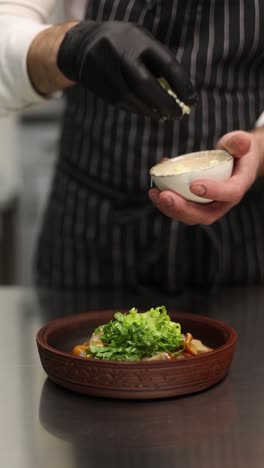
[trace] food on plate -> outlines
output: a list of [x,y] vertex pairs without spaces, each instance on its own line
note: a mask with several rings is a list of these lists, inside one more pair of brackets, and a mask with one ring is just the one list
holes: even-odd
[[88,341],[82,344],[78,344],[73,348],[72,353],[76,356],[87,358],[122,361],[159,360],[171,360],[187,358],[212,351],[212,349],[208,347],[189,333],[183,334],[179,323],[173,322],[167,312],[165,306],[160,306],[141,313],[134,307],[128,313],[115,312],[113,320],[96,328]]

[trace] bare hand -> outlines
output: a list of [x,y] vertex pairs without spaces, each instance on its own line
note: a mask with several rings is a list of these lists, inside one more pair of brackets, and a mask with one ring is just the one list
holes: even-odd
[[156,188],[149,190],[149,196],[153,203],[162,213],[171,218],[190,225],[200,224],[209,225],[213,223],[223,216],[233,207],[238,204],[248,190],[254,182],[260,171],[263,164],[263,156],[255,134],[242,131],[235,131],[227,134],[222,137],[217,144],[217,148],[224,149],[234,156],[235,160],[234,169],[231,178],[224,182],[213,181],[206,179],[200,179],[191,183],[190,190],[195,194],[207,198],[215,200],[211,203],[205,205],[192,202],[186,200],[174,192],[168,190],[161,192]]

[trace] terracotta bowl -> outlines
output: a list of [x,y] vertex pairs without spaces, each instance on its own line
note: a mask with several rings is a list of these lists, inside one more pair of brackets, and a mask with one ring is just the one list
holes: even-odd
[[37,334],[37,344],[41,362],[44,369],[50,379],[61,386],[76,392],[94,396],[124,399],[154,399],[178,396],[203,390],[217,383],[228,373],[235,351],[237,335],[233,329],[221,321],[202,316],[178,312],[168,313],[173,320],[181,323],[183,333],[189,332],[209,346],[213,348],[212,352],[179,361],[164,361],[122,362],[97,360],[73,356],[70,352],[74,346],[87,340],[96,327],[107,322],[113,318],[115,311],[95,311],[67,317],[51,321],[39,330]]

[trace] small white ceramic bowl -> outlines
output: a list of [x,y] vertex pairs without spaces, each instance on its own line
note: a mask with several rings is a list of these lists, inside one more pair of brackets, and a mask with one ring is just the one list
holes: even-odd
[[160,191],[171,190],[179,194],[186,199],[192,201],[200,203],[210,203],[212,200],[197,196],[191,192],[189,188],[191,183],[199,179],[209,179],[217,181],[225,181],[231,176],[233,169],[234,159],[230,154],[223,150],[213,150],[209,151],[203,151],[181,155],[175,158],[169,159],[154,166],[150,170],[151,180]]

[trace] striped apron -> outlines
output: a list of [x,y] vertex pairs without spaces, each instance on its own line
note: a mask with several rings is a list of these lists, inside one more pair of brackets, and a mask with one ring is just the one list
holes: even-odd
[[209,286],[215,284],[257,283],[264,280],[264,193],[262,181],[251,189],[241,203],[223,218],[212,225],[190,227],[169,219],[153,207],[146,194],[150,184],[148,170],[164,156],[170,157],[188,152],[213,148],[217,140],[225,133],[237,129],[251,130],[264,107],[264,2],[259,0],[99,0],[90,0],[87,5],[86,18],[100,21],[117,20],[141,24],[171,50],[190,76],[199,96],[198,103],[189,116],[185,116],[179,121],[156,121],[110,106],[82,87],[77,85],[67,90],[67,104],[63,122],[59,155],[38,245],[36,260],[36,280],[40,286],[59,289],[112,288],[156,288],[173,293],[181,291],[186,286]]

